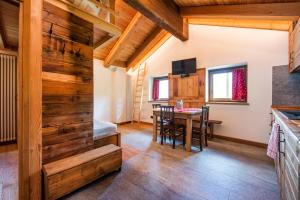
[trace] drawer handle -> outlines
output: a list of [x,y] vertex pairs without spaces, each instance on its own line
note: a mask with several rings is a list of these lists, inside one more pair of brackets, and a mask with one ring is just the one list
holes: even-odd
[[278,142],[285,143],[286,140],[284,139],[282,140],[281,140]]
[[279,151],[280,155],[281,153],[285,158],[285,152]]

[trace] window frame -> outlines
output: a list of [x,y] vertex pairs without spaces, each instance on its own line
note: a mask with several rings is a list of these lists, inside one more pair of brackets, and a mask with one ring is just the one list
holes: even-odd
[[248,104],[248,94],[247,97],[244,101],[234,100],[227,98],[213,98],[213,75],[216,74],[232,72],[235,69],[244,69],[246,72],[246,80],[247,92],[248,90],[248,67],[245,63],[245,65],[234,66],[208,70],[208,99],[209,103],[228,103],[245,104],[243,103]]
[[[153,77],[153,81],[156,80],[163,81],[161,80],[166,80],[170,81],[169,80],[168,76],[162,76],[158,77]],[[153,100],[151,101],[167,101],[170,99],[168,98],[160,98],[156,100],[151,99]],[[167,83],[169,84],[169,82]],[[169,97],[169,94],[168,95]]]

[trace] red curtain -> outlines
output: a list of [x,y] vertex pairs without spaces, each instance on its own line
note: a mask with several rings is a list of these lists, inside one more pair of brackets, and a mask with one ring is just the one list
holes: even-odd
[[246,71],[247,70],[239,68],[241,69],[235,69],[233,70],[232,79],[232,100],[237,101],[246,101],[247,99],[247,93],[246,76]]
[[153,88],[152,95],[152,99],[155,100],[159,99],[159,80],[158,79],[154,79],[153,82]]

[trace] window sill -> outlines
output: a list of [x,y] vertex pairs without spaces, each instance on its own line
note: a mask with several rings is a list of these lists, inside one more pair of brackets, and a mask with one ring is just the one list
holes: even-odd
[[251,105],[247,102],[206,102],[206,104],[214,104],[229,105],[245,105],[246,106],[247,105]]
[[168,103],[169,100],[167,99],[163,99],[159,100],[149,100],[148,103]]

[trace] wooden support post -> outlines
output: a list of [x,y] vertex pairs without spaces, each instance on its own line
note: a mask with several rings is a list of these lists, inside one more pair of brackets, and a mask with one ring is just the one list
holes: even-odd
[[42,141],[42,130],[41,126],[42,120],[42,79],[41,75],[42,67],[42,12],[43,0],[24,0],[20,5],[19,45],[18,82],[18,128],[19,162],[19,199],[26,200],[36,200],[41,199],[41,159],[42,153],[41,149]]
[[[114,12],[115,10],[115,0],[111,0],[109,1],[110,5],[110,7]],[[115,14],[114,16],[111,12],[110,14],[110,23],[115,24]]]

